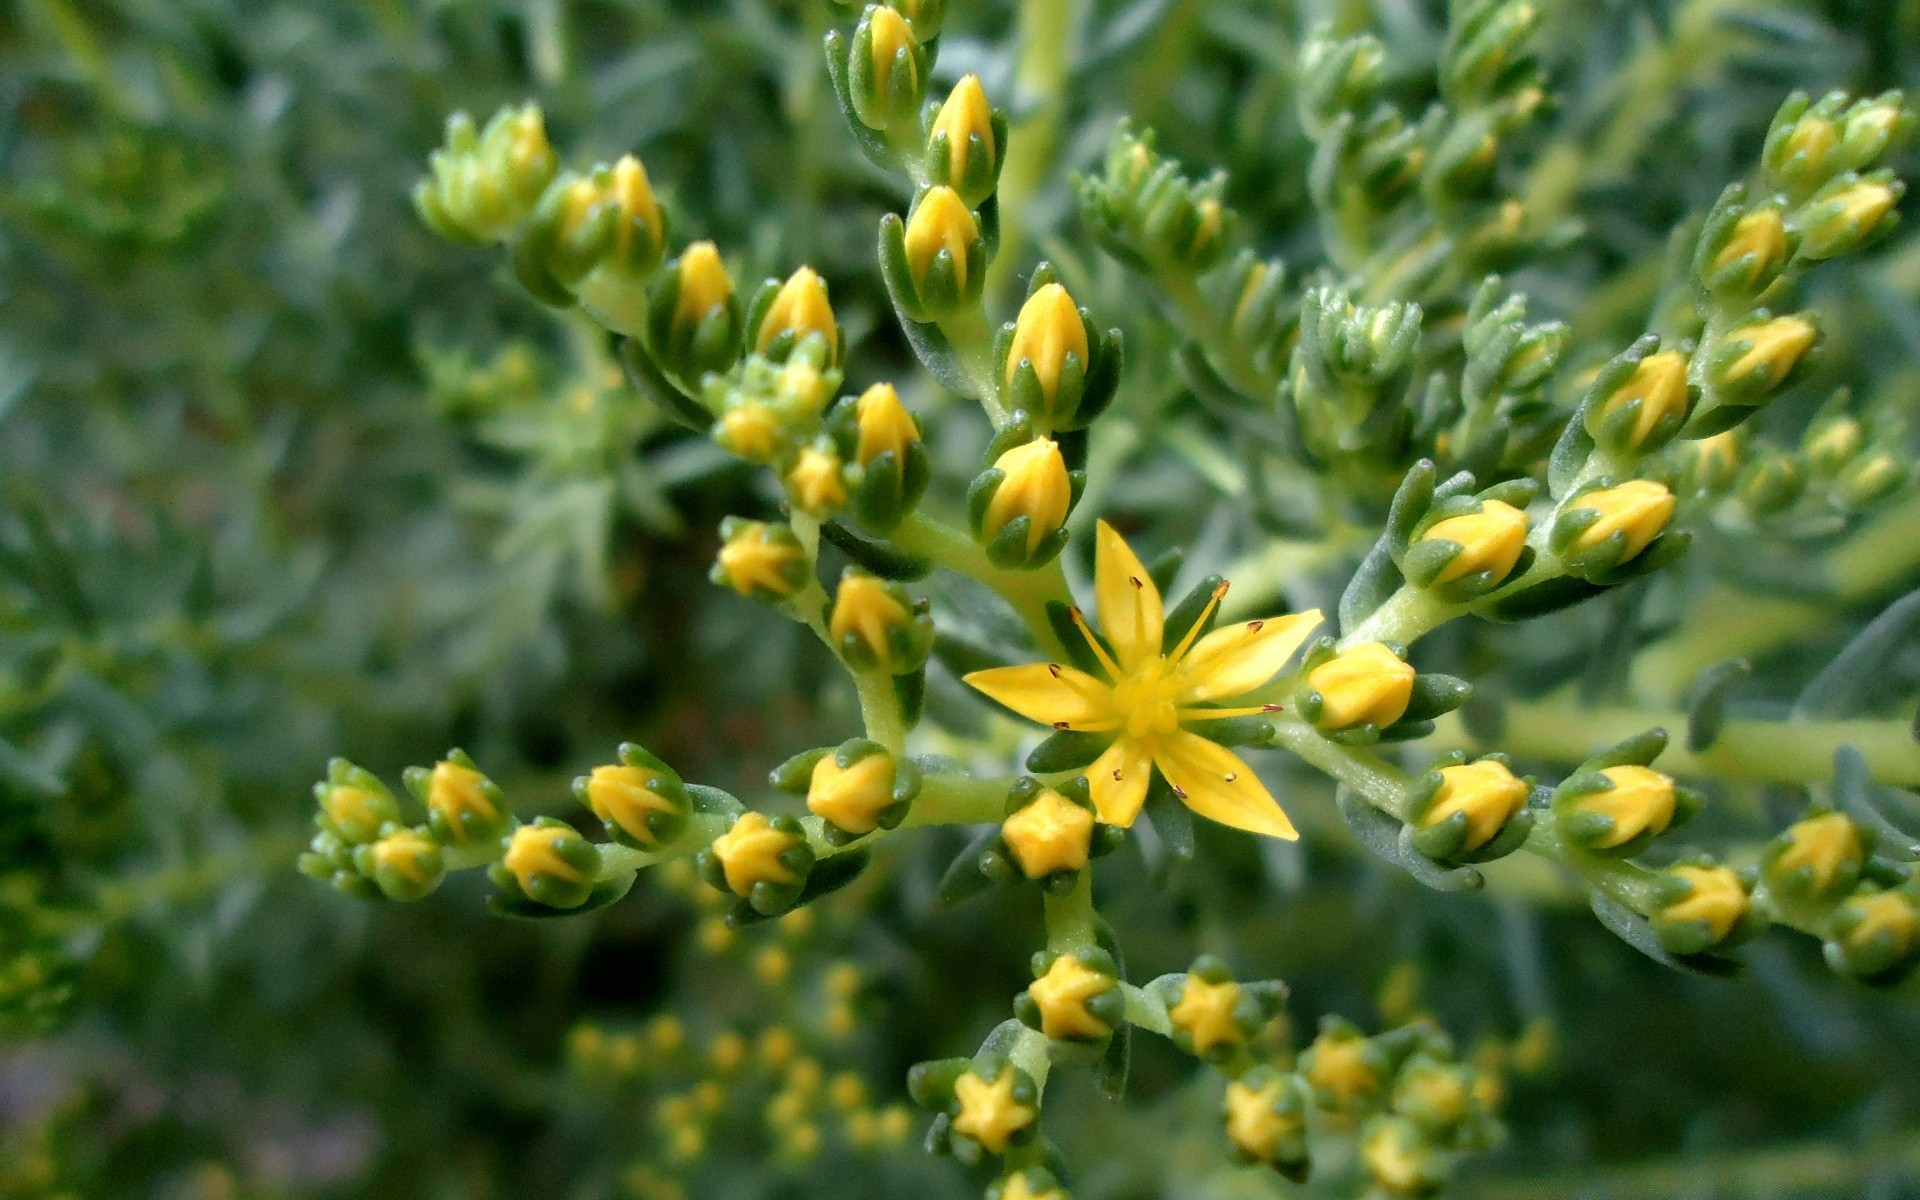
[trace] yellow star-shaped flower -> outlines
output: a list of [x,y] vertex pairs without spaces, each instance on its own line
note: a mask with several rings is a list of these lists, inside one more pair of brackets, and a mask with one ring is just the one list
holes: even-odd
[[1028,993],[1039,1012],[1042,1033],[1053,1039],[1097,1039],[1109,1035],[1111,1027],[1088,1010],[1087,1002],[1111,990],[1114,985],[1113,979],[1089,967],[1070,954],[1063,954],[1053,962],[1046,973],[1029,986]]
[[1301,1117],[1275,1111],[1284,1085],[1279,1079],[1271,1079],[1263,1087],[1255,1088],[1239,1081],[1229,1082],[1225,1097],[1227,1116],[1226,1126],[1229,1137],[1242,1152],[1253,1158],[1265,1161],[1274,1158],[1280,1141],[1301,1132]]
[[1322,619],[1319,610],[1232,625],[1197,637],[1226,588],[1218,589],[1201,618],[1173,648],[1166,648],[1162,597],[1142,564],[1116,531],[1101,521],[1095,550],[1095,599],[1104,641],[1094,635],[1077,609],[1072,616],[1104,672],[1104,679],[1062,663],[1038,663],[976,671],[964,677],[968,684],[1021,715],[1061,730],[1114,734],[1114,742],[1086,771],[1100,820],[1129,827],[1138,816],[1156,768],[1186,806],[1202,816],[1239,829],[1289,839],[1298,833],[1256,774],[1236,753],[1185,728],[1188,723],[1275,711],[1277,705],[1213,708],[1212,703],[1245,695],[1272,679]]
[[750,895],[755,884],[763,882],[778,884],[793,883],[796,874],[778,860],[798,839],[792,834],[775,828],[763,813],[748,811],[740,815],[729,830],[713,841],[711,850],[719,858],[729,890],[743,897]]
[[1036,1114],[1032,1106],[1020,1103],[1014,1096],[1015,1075],[1012,1069],[1003,1067],[992,1084],[970,1071],[960,1076],[953,1087],[959,1110],[953,1121],[953,1130],[970,1138],[992,1153],[1003,1153],[1014,1136],[1034,1122]]
[[1234,1015],[1241,989],[1232,979],[1216,983],[1191,975],[1186,979],[1180,999],[1169,1011],[1169,1018],[1175,1027],[1187,1033],[1196,1055],[1206,1055],[1216,1047],[1238,1045],[1246,1039]]
[[1049,787],[1041,790],[1032,801],[1005,819],[1002,825],[1002,837],[1026,878],[1037,879],[1058,872],[1084,868],[1088,862],[1094,814]]

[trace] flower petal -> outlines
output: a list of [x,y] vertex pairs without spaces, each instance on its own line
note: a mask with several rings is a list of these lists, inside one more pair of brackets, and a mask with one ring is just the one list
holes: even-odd
[[1164,620],[1162,598],[1145,568],[1121,536],[1102,520],[1097,527],[1095,555],[1095,600],[1101,628],[1123,670],[1129,671],[1146,657],[1161,654]]
[[1179,696],[1180,702],[1187,703],[1241,695],[1271,680],[1323,620],[1319,609],[1302,613],[1242,623],[1215,630],[1199,641],[1178,665],[1184,681]]
[[1231,751],[1197,735],[1181,730],[1156,742],[1154,762],[1188,808],[1203,817],[1234,828],[1287,840],[1298,839],[1296,829],[1250,766]]
[[1094,731],[1114,728],[1117,722],[1107,700],[1112,693],[1108,684],[1065,664],[1033,663],[975,671],[965,676],[963,681],[1021,716],[1055,727]]
[[1144,802],[1151,776],[1153,763],[1144,746],[1136,740],[1124,737],[1115,741],[1087,770],[1091,798],[1102,822],[1128,828],[1135,822]]

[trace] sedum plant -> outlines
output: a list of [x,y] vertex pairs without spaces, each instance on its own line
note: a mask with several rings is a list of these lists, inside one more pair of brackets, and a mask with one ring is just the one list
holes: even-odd
[[[907,1192],[1027,1200],[1113,1196],[1589,1195],[1588,1152],[1669,1150],[1716,1072],[1758,1131],[1689,1126],[1686,1144],[1734,1147],[1683,1172],[1655,1163],[1606,1185],[1636,1196],[1765,1185],[1897,1189],[1912,1100],[1859,1052],[1907,1038],[1920,937],[1920,642],[1920,499],[1914,490],[1916,244],[1899,227],[1912,153],[1913,13],[1705,2],[1639,9],[1462,0],[1445,4],[741,3],[499,6],[233,7],[45,6],[18,23],[38,108],[3,198],[39,287],[9,281],[0,384],[7,452],[0,733],[0,1018],[83,1084],[0,1129],[0,1194],[705,1196]],[[246,1098],[276,1096],[323,1133],[273,1143]],[[1766,1137],[1824,1134],[1849,1111],[1847,1166]],[[331,100],[277,127],[291,77]],[[121,307],[151,323],[162,358],[120,336]],[[366,906],[280,885],[295,853],[301,872]],[[291,774],[323,771],[293,833]],[[1757,990],[1783,1011],[1750,1021],[1726,1009]]]

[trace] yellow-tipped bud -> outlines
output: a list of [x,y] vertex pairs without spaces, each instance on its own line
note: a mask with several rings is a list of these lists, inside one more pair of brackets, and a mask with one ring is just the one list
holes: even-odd
[[844,505],[848,496],[844,473],[844,465],[837,455],[828,450],[809,445],[800,452],[786,476],[787,489],[796,507],[812,516],[828,516]]
[[1859,826],[1842,813],[1827,813],[1797,822],[1782,834],[1780,849],[1770,865],[1770,873],[1784,875],[1805,868],[1808,873],[1807,889],[1815,895],[1827,891],[1844,871],[1856,868],[1866,854]]
[[428,780],[426,802],[430,811],[442,817],[450,830],[460,831],[470,823],[491,825],[503,819],[504,815],[488,794],[485,777],[477,770],[452,761],[442,761],[433,768]]
[[1666,350],[1648,356],[1641,360],[1627,380],[1604,400],[1599,409],[1602,421],[1635,400],[1639,401],[1638,415],[1627,437],[1627,445],[1637,448],[1647,441],[1663,418],[1685,419],[1690,405],[1687,357],[1678,351]]
[[972,1139],[989,1152],[997,1154],[1004,1153],[1014,1136],[1035,1122],[1038,1114],[1033,1105],[1022,1103],[1015,1095],[1016,1075],[1011,1067],[1003,1067],[992,1084],[971,1071],[960,1076],[953,1085],[957,1111],[953,1120],[954,1131]]
[[1803,225],[1802,252],[1807,258],[1822,259],[1849,252],[1866,243],[1900,198],[1900,190],[1892,181],[1880,179],[1859,179],[1829,194],[1824,192],[1810,204]]
[[640,766],[620,764],[596,767],[588,776],[584,789],[589,809],[605,824],[616,827],[642,845],[653,846],[659,842],[649,822],[650,815],[679,812],[673,795],[664,793],[658,785],[664,778],[659,773]]
[[1746,394],[1763,395],[1777,389],[1814,344],[1817,336],[1816,327],[1801,315],[1786,315],[1743,326],[1728,334],[1727,345],[1743,344],[1745,348],[1715,364],[1716,382],[1724,389],[1736,389]]
[[882,453],[893,452],[898,460],[904,461],[908,448],[920,439],[920,431],[916,421],[900,399],[893,384],[882,382],[870,386],[856,401],[856,421],[857,433],[856,462],[865,467]]
[[904,246],[909,272],[916,287],[924,287],[938,255],[944,250],[952,256],[955,288],[963,292],[967,289],[967,260],[969,248],[980,240],[979,229],[971,210],[951,187],[937,186],[927,190],[913,210],[905,227]]
[[1602,815],[1612,820],[1612,831],[1592,843],[1596,849],[1609,849],[1623,844],[1646,832],[1658,835],[1671,824],[1677,809],[1678,795],[1672,777],[1638,764],[1608,767],[1599,773],[1613,785],[1606,790],[1581,797],[1577,802],[1577,809]]
[[1030,363],[1035,373],[1046,407],[1051,409],[1059,393],[1062,372],[1070,355],[1078,358],[1080,370],[1084,372],[1089,364],[1089,345],[1083,320],[1076,305],[1066,289],[1057,283],[1049,283],[1036,290],[1024,303],[1018,315],[1005,366],[1005,382],[1010,388],[1021,363]]
[[946,181],[962,193],[966,202],[977,205],[991,194],[996,174],[998,152],[989,102],[977,76],[969,73],[957,83],[937,113],[929,132],[930,141],[944,136]]
[[372,843],[371,854],[375,877],[383,883],[390,894],[423,895],[437,884],[444,872],[444,854],[442,848],[421,832],[411,829],[400,829]]
[[1004,475],[985,507],[979,530],[982,539],[991,542],[1011,521],[1023,516],[1029,519],[1024,552],[1031,554],[1064,525],[1072,500],[1072,482],[1057,442],[1042,437],[1008,450],[997,458],[993,467]]
[[1440,769],[1441,782],[1430,807],[1419,823],[1424,827],[1436,826],[1457,813],[1465,813],[1467,830],[1463,849],[1476,851],[1492,840],[1507,822],[1526,805],[1530,788],[1502,763],[1492,758]]
[[675,337],[688,335],[715,307],[726,303],[733,293],[733,285],[716,246],[710,241],[700,241],[687,246],[678,260],[678,288],[671,327]]
[[[1739,284],[1751,288],[1768,277],[1787,257],[1786,225],[1778,208],[1766,207],[1746,213],[1736,221],[1723,246],[1714,257],[1708,274],[1710,279]],[[1742,259],[1748,260],[1742,276],[1732,276],[1733,272],[1741,269]]]
[[1042,788],[1032,800],[1004,820],[1000,834],[1017,865],[1028,879],[1039,879],[1058,872],[1083,869],[1089,860],[1094,820],[1093,813],[1050,788]]
[[878,828],[882,813],[894,804],[895,763],[886,753],[873,753],[860,758],[849,766],[841,767],[835,754],[827,754],[818,761],[813,770],[807,795],[807,806],[811,812],[849,834],[865,834]]
[[[905,17],[894,8],[883,6],[872,11],[870,26],[871,38],[869,55],[875,94],[884,96],[893,84],[892,76],[897,61],[909,73],[918,73],[913,52],[918,44]],[[905,85],[911,89],[918,80],[911,74]]]
[[1675,924],[1697,922],[1705,927],[1712,943],[1726,939],[1751,906],[1747,890],[1733,870],[1724,866],[1681,865],[1669,869],[1669,875],[1684,882],[1689,889],[1682,898],[1662,909],[1659,915],[1663,922]]
[[1112,1026],[1089,1011],[1088,1002],[1112,990],[1116,984],[1114,978],[1093,969],[1072,954],[1061,954],[1044,974],[1030,985],[1027,992],[1037,1011],[1041,1032],[1051,1039],[1099,1039],[1112,1032]]
[[728,889],[742,897],[749,896],[757,883],[785,885],[797,882],[798,877],[780,858],[804,839],[800,835],[775,828],[763,813],[749,810],[739,816],[728,831],[714,840],[711,847],[714,856],[720,864]]
[[812,268],[803,266],[795,271],[777,291],[762,320],[756,342],[756,349],[764,354],[781,334],[792,334],[795,343],[817,334],[826,344],[830,360],[838,351],[838,328],[824,282]]
[[1409,706],[1416,671],[1382,643],[1370,642],[1351,648],[1313,669],[1308,676],[1308,685],[1320,694],[1322,702],[1316,725],[1334,731],[1367,724],[1383,729],[1397,721]]
[[1576,552],[1591,551],[1616,533],[1623,535],[1624,545],[1619,561],[1627,561],[1637,556],[1665,530],[1675,508],[1675,497],[1665,485],[1651,480],[1632,480],[1615,487],[1590,493],[1575,500],[1577,509],[1594,511],[1599,516],[1573,540],[1572,549]]
[[1499,500],[1485,500],[1478,512],[1443,519],[1427,529],[1421,541],[1446,541],[1456,543],[1461,548],[1432,579],[1432,585],[1442,585],[1482,571],[1487,572],[1492,583],[1503,581],[1512,570],[1526,545],[1528,518],[1523,510]]
[[571,843],[585,842],[578,832],[564,825],[527,825],[515,830],[503,859],[504,864],[524,891],[531,893],[539,886],[535,879],[542,876],[564,884],[585,883],[586,875],[563,855],[563,850]]
[[613,166],[607,194],[618,207],[623,219],[617,224],[614,239],[614,252],[620,261],[628,261],[636,255],[634,223],[641,225],[651,234],[654,253],[662,243],[665,235],[663,218],[644,166],[636,156],[629,154],[621,157]]
[[797,593],[806,582],[808,558],[804,547],[789,529],[760,522],[739,522],[722,529],[725,541],[717,557],[714,579],[743,596],[785,599]]
[[1258,1162],[1273,1162],[1283,1145],[1303,1138],[1306,1132],[1304,1111],[1290,1111],[1283,1108],[1284,1078],[1276,1074],[1262,1077],[1261,1087],[1254,1087],[1241,1080],[1229,1082],[1224,1096],[1225,1126],[1229,1138],[1243,1155]]
[[841,578],[827,625],[833,644],[863,659],[869,659],[891,673],[911,668],[915,664],[904,661],[897,652],[896,642],[915,625],[915,615],[899,591],[877,576],[850,571]]
[[1168,1009],[1171,1026],[1187,1035],[1194,1055],[1205,1056],[1218,1048],[1239,1046],[1247,1037],[1234,1014],[1242,994],[1239,984],[1232,980],[1211,981],[1190,974],[1185,979],[1179,1001]]
[[775,413],[765,404],[754,400],[731,407],[716,424],[713,437],[721,446],[749,462],[766,463],[774,457],[779,447],[781,424]]

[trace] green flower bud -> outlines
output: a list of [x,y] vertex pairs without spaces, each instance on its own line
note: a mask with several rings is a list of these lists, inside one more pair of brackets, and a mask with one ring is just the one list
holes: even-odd
[[1526,811],[1531,791],[1530,781],[1514,775],[1502,756],[1493,755],[1476,761],[1440,766],[1420,778],[1409,798],[1409,840],[1420,853],[1437,861],[1466,862],[1498,857],[1517,849],[1531,825],[1532,815]]
[[1655,895],[1656,908],[1648,917],[1660,942],[1671,954],[1690,955],[1727,948],[1751,936],[1759,924],[1753,916],[1747,886],[1731,868],[1704,860],[1672,866],[1664,874]]
[[457,240],[479,242],[505,240],[526,220],[553,178],[559,164],[545,134],[543,113],[530,102],[520,108],[502,107],[478,134],[466,113],[457,113],[448,120],[444,147],[430,155],[428,176],[414,191],[415,205],[423,219],[437,234]]
[[1675,497],[1665,485],[1653,480],[1631,480],[1623,484],[1586,493],[1573,500],[1557,519],[1551,540],[1561,557],[1584,572],[1607,570],[1636,558],[1664,533],[1675,509]]
[[1738,482],[1738,495],[1749,511],[1757,516],[1773,515],[1791,509],[1805,493],[1808,482],[1806,470],[1799,461],[1787,454],[1770,450],[1764,450],[1748,463]]
[[[1478,511],[1444,518],[1429,526],[1409,549],[1406,564],[1410,578],[1420,586],[1437,587],[1469,580],[1475,593],[1489,590],[1508,580],[1526,549],[1528,518],[1525,510],[1496,499],[1481,501]],[[1445,562],[1429,575],[1430,562]]]
[[1807,431],[1802,440],[1801,451],[1812,471],[1821,475],[1834,475],[1860,453],[1865,441],[1865,431],[1858,419],[1842,415],[1817,421]]
[[1762,879],[1774,902],[1800,905],[1820,903],[1852,891],[1858,884],[1872,849],[1873,835],[1840,812],[1829,812],[1800,820],[1769,843],[1762,864]]
[[1796,215],[1802,238],[1800,252],[1803,257],[1817,261],[1857,251],[1889,232],[1898,221],[1894,209],[1904,191],[1904,184],[1889,172],[1878,172],[1866,178],[1851,174],[1840,176],[1818,191]]
[[1877,983],[1891,983],[1906,975],[1920,958],[1920,906],[1910,885],[1902,890],[1878,890],[1869,886],[1861,888],[1840,905],[1833,915],[1824,949],[1829,964],[1840,973]]
[[1693,403],[1694,391],[1688,380],[1688,359],[1678,351],[1666,350],[1641,357],[1627,377],[1585,407],[1586,428],[1597,442],[1618,454],[1647,454],[1669,440],[1684,425]]
[[1073,953],[1039,952],[1032,960],[1034,982],[1014,1001],[1014,1013],[1021,1021],[1056,1042],[1098,1043],[1110,1036],[1123,1020],[1124,1000],[1117,978],[1117,967],[1112,957],[1103,950],[1089,949]]
[[489,869],[489,876],[500,889],[546,907],[560,909],[580,908],[592,894],[601,862],[599,849],[570,826],[553,818],[541,817],[532,824],[517,828],[509,839],[503,858]]
[[611,233],[596,268],[573,289],[581,305],[601,323],[629,337],[641,337],[646,329],[647,300],[644,284],[658,266],[667,243],[666,221],[652,190],[644,167],[634,155],[624,155],[611,166],[596,166],[592,178],[611,217]]
[[710,372],[723,372],[738,359],[743,321],[733,285],[714,243],[705,240],[691,244],[659,274],[649,289],[649,327],[651,348],[661,365],[684,380],[695,381]]
[[504,833],[512,818],[502,791],[480,772],[466,752],[456,749],[430,770],[416,767],[408,769],[404,777],[409,788],[429,809],[429,825],[436,839],[447,845],[470,845],[494,841]]
[[1781,274],[1798,244],[1798,234],[1789,230],[1782,210],[1775,203],[1749,204],[1747,188],[1737,184],[1729,187],[1710,213],[1699,240],[1695,258],[1695,272],[1704,287],[1724,300],[1752,302],[1768,291]]
[[1350,1022],[1331,1016],[1323,1021],[1316,1039],[1300,1056],[1299,1074],[1311,1090],[1317,1106],[1329,1112],[1355,1117],[1377,1109],[1385,1097],[1391,1063],[1381,1047],[1363,1036]]
[[719,526],[723,543],[710,574],[711,580],[744,596],[776,603],[799,593],[811,576],[811,563],[802,543],[788,526],[728,517]]
[[616,842],[644,851],[657,850],[681,834],[691,809],[691,800],[679,776],[662,761],[637,745],[628,742],[619,748],[619,763],[595,767],[588,775],[573,780],[573,793],[601,822]]
[[380,835],[382,828],[401,819],[400,809],[389,791],[375,776],[342,758],[333,758],[328,765],[327,779],[313,787],[314,795],[319,807],[315,822],[348,846],[370,842]]
[[354,852],[354,863],[360,874],[372,880],[387,899],[397,902],[412,902],[422,899],[437,888],[445,874],[445,850],[422,830],[398,829],[369,844],[358,847]]
[[924,90],[925,57],[913,28],[899,9],[869,4],[856,27],[847,64],[848,94],[855,114],[866,127],[881,133],[911,120],[918,113]]

